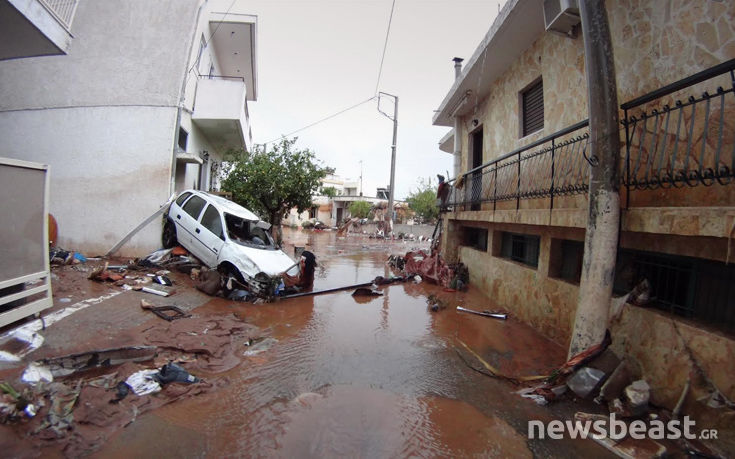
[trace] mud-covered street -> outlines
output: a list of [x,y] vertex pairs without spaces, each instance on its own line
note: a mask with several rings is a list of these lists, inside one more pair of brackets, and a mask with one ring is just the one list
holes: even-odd
[[[425,282],[408,282],[379,287],[382,296],[352,297],[352,290],[258,304],[206,297],[188,285],[186,276],[176,277],[176,294],[156,303],[181,305],[193,315],[170,324],[139,310],[140,298],[151,299],[144,293],[127,291],[65,317],[45,330],[46,344],[24,357],[25,362],[61,353],[81,352],[104,342],[104,347],[146,344],[160,346],[155,362],[139,364],[141,369],[174,358],[204,382],[187,386],[170,384],[160,393],[142,396],[130,395],[114,409],[135,411],[132,415],[125,413],[118,424],[98,422],[93,414],[81,413],[66,433],[72,440],[32,434],[22,425],[0,427],[5,448],[16,456],[96,454],[101,457],[214,457],[231,456],[327,457],[344,456],[379,457],[495,456],[508,457],[603,455],[608,453],[590,440],[527,440],[527,420],[570,419],[579,407],[564,403],[543,407],[515,393],[523,387],[480,373],[481,366],[459,343],[463,343],[495,367],[514,377],[547,374],[565,361],[565,350],[511,317],[505,321],[456,312],[456,307],[499,310],[489,299],[471,287],[465,292],[450,292]],[[303,245],[318,256],[314,291],[366,282],[378,276],[392,276],[386,262],[389,255],[429,245],[425,242],[391,242],[360,235],[338,238],[335,233],[285,230],[286,252]],[[58,295],[100,294],[103,286],[83,278],[72,281],[65,276],[66,285],[57,285]],[[202,344],[226,342],[226,349],[213,355],[201,354],[184,339],[202,337]],[[84,396],[113,398],[113,388],[80,394],[76,410],[85,406]],[[447,307],[433,313],[426,301],[431,294]],[[86,327],[102,319],[106,337]],[[173,326],[182,327],[175,338],[165,338]],[[113,301],[117,316],[101,312]],[[89,378],[112,372],[113,368],[96,370]],[[202,319],[210,325],[202,331],[195,328]],[[162,349],[179,348],[190,352],[166,353]]]

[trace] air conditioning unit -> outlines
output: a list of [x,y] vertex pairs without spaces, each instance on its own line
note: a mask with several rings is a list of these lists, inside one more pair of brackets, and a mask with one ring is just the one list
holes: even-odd
[[563,34],[569,36],[574,36],[574,27],[580,23],[578,0],[544,0],[543,5],[544,10],[545,30]]

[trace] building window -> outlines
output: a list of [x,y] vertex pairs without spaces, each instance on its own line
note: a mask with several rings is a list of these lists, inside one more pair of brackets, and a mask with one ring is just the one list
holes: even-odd
[[538,266],[538,262],[540,238],[537,236],[522,234],[502,232],[502,237],[500,255],[502,257],[525,264],[534,268]]
[[549,272],[550,277],[564,280],[569,282],[576,283],[580,283],[584,251],[584,241],[552,239]]
[[488,247],[488,230],[486,229],[470,227],[464,227],[463,230],[462,245],[465,246],[470,247],[477,250],[486,252]]
[[312,219],[317,218],[318,207],[311,207],[309,210],[309,218]]
[[179,129],[178,142],[178,146],[181,150],[182,151],[186,151],[187,147],[188,137],[188,132],[181,127]]
[[735,311],[730,300],[735,297],[735,266],[709,260],[642,251],[622,250],[618,255],[614,288],[615,292],[621,294],[628,293],[645,279],[650,287],[648,294],[650,298],[650,306],[681,316],[709,324],[728,332],[735,332]]
[[539,79],[521,92],[520,96],[521,102],[521,137],[523,137],[540,130],[544,127],[543,80]]

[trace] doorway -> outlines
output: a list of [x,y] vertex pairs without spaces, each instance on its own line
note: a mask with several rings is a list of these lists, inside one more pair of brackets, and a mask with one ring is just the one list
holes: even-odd
[[[483,157],[483,127],[481,124],[475,131],[470,134],[470,170],[474,169],[482,165]],[[468,188],[470,193],[469,200],[471,204],[470,206],[470,210],[480,210],[480,202],[482,195],[482,170],[477,170],[472,173],[471,178],[471,184]]]

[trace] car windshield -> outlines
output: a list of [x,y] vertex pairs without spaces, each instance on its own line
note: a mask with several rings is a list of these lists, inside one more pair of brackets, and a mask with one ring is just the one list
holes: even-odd
[[264,226],[268,225],[261,222],[249,221],[225,212],[225,221],[229,238],[233,241],[242,245],[259,248],[275,248],[273,240]]

